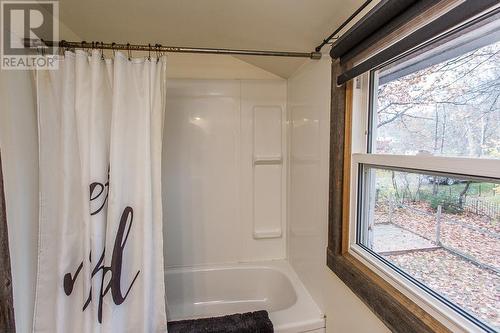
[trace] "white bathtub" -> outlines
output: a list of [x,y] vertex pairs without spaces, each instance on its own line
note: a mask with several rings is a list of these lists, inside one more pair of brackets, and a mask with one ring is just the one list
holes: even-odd
[[260,310],[267,310],[276,332],[282,333],[309,332],[324,332],[325,322],[323,315],[302,284],[293,270],[285,260],[277,260],[265,262],[207,266],[167,269],[166,278],[168,313],[169,320],[176,320],[207,317]]

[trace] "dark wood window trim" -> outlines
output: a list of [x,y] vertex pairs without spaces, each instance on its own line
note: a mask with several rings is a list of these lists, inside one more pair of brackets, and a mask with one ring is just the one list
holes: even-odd
[[6,210],[4,192],[1,155],[0,156],[0,332],[5,333],[15,332],[12,284],[8,236]]
[[351,157],[352,92],[353,88],[352,80],[341,86],[336,86],[336,78],[341,71],[341,67],[338,61],[334,61],[332,65],[332,81],[330,135],[330,170],[329,193],[329,219],[327,261],[328,266],[384,323],[391,331],[404,333],[415,332],[450,332],[450,330],[393,286],[348,252],[349,240],[350,179]]

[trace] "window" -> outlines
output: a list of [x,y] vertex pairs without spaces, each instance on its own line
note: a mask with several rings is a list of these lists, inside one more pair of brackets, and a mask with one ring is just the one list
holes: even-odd
[[350,244],[349,252],[367,263],[426,309],[439,313],[447,320],[469,330],[500,331],[500,160],[500,37],[498,30],[490,30],[466,34],[448,44],[437,45],[415,55],[371,71],[366,85],[370,98],[365,121],[355,113],[354,123],[367,123],[366,128],[353,129],[353,142],[358,142],[358,148],[353,147],[351,174]]
[[[383,69],[375,73],[377,87],[372,129],[373,133],[373,151],[377,153],[414,155],[418,153],[424,153],[436,156],[462,156],[484,158],[500,158],[500,42],[493,43],[419,70],[407,75],[394,79],[394,73],[385,73]],[[419,65],[432,62],[433,58],[420,61]]]

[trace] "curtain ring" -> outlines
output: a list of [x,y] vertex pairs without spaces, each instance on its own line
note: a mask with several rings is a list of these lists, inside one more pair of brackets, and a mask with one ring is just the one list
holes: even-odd
[[104,53],[104,44],[101,40],[101,59],[104,60],[105,60]]
[[128,59],[130,62],[131,58],[130,43],[127,43],[127,47]]
[[116,43],[114,42],[112,42],[111,46],[113,54],[113,58],[115,55],[115,47]]
[[151,61],[151,44],[148,44],[148,60]]
[[44,50],[45,48],[43,45],[45,44],[43,39],[40,39],[41,43],[40,50],[41,55],[44,56],[45,54]]
[[65,41],[63,40],[62,39],[59,43],[58,47],[59,55],[64,55],[64,45]]
[[157,63],[159,62],[161,55],[161,44],[156,44],[157,52]]
[[42,57],[45,56],[45,48],[43,44],[45,44],[44,40],[42,39],[40,39],[41,43],[40,50],[40,54],[41,52]]

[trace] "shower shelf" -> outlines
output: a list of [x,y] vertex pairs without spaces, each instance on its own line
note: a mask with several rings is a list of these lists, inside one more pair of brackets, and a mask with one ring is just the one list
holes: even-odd
[[253,161],[255,166],[256,165],[280,165],[283,163],[282,156],[280,155],[278,156],[254,156]]
[[283,235],[282,234],[281,228],[277,229],[267,230],[262,230],[254,231],[253,236],[254,239],[262,239],[275,238],[279,238]]

